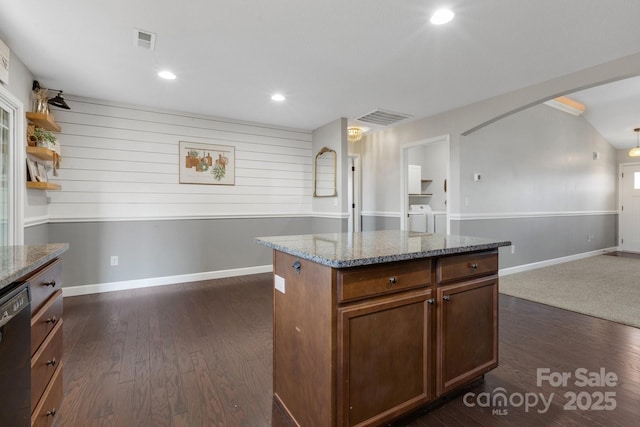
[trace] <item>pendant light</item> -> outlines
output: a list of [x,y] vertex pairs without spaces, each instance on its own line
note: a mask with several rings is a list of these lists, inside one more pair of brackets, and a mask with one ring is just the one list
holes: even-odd
[[640,157],[640,128],[635,128],[634,131],[636,133],[637,137],[637,145],[629,151],[628,155],[631,157]]

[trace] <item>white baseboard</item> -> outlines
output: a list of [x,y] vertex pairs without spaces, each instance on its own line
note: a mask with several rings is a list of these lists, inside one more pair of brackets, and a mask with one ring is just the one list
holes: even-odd
[[618,247],[611,247],[569,256],[558,258],[512,267],[501,269],[499,271],[499,276],[504,276],[554,265],[600,255],[610,252],[614,252],[618,250]]
[[71,287],[63,287],[63,297],[67,297],[99,293],[142,288],[157,286],[161,286],[192,282],[262,273],[271,272],[274,270],[272,265],[259,266],[206,272],[163,277],[116,282],[75,286]]

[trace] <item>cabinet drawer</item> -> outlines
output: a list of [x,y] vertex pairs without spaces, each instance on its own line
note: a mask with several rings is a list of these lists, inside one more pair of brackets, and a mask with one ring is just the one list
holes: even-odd
[[431,285],[431,259],[422,259],[420,260],[399,262],[368,267],[358,267],[339,270],[337,276],[337,294],[338,302],[343,302],[418,287]]
[[498,272],[498,251],[491,251],[489,252],[483,252],[452,256],[439,258],[437,262],[436,273],[437,282],[440,283],[495,274]]
[[30,284],[31,296],[31,310],[32,314],[36,313],[50,296],[57,290],[61,288],[62,284],[61,277],[62,265],[60,260],[55,260],[28,278]]
[[40,402],[32,413],[31,420],[31,427],[51,427],[55,421],[63,399],[63,384],[62,365],[58,365],[52,379],[48,385]]
[[58,289],[52,296],[32,318],[31,323],[31,354],[33,355],[41,345],[45,338],[53,329],[56,323],[62,319],[63,309],[62,289]]
[[53,330],[47,337],[36,353],[32,358],[31,369],[31,388],[32,412],[40,399],[47,385],[50,381],[62,359],[63,345],[63,321],[61,320],[56,323]]

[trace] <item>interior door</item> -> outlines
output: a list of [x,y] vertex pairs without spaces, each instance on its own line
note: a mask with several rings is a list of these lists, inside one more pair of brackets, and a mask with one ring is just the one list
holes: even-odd
[[621,199],[620,216],[620,227],[619,231],[620,243],[620,250],[630,252],[640,252],[640,164],[623,165],[620,186]]

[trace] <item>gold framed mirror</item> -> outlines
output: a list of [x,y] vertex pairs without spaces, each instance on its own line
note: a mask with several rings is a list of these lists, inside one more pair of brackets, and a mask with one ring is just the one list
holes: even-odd
[[318,153],[315,158],[314,193],[314,197],[333,197],[337,196],[336,176],[337,162],[337,156],[336,151],[324,146]]

